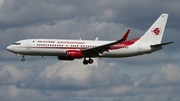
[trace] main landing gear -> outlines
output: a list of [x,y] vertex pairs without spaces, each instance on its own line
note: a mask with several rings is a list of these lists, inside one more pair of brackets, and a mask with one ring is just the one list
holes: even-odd
[[88,59],[87,61],[85,57],[83,63],[85,65],[89,64],[87,63],[92,64],[94,62],[93,59],[89,58],[89,61]]

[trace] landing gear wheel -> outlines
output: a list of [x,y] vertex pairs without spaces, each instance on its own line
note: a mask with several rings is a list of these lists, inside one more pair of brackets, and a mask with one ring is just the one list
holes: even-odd
[[23,63],[25,60],[24,58],[20,60],[22,60]]
[[85,60],[87,59],[85,57],[83,63],[84,65],[91,64],[94,62],[93,59],[92,60],[89,56],[89,60]]
[[83,62],[84,65],[87,65],[88,63],[87,59],[86,61],[85,59]]
[[94,63],[93,62],[93,59],[89,59],[88,62],[90,64]]
[[22,59],[21,59],[23,63],[25,60],[24,55]]

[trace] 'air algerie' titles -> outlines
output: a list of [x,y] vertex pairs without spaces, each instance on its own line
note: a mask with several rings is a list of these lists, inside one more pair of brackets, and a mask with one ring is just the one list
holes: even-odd
[[55,43],[55,41],[38,41],[38,43]]
[[69,41],[59,41],[56,43],[63,44],[85,44],[85,42],[77,42],[71,41],[73,42]]
[[[81,42],[69,41],[57,41],[58,44],[85,44],[85,42]],[[48,41],[50,40],[45,41],[47,40],[43,41],[40,40],[36,42],[41,43],[55,43],[55,41]]]

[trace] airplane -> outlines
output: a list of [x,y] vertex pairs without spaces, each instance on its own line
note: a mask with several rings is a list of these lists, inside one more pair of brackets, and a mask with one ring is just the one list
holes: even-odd
[[60,60],[69,60],[80,59],[84,58],[83,63],[85,65],[94,63],[92,58],[98,58],[96,57],[103,58],[121,58],[135,56],[145,54],[149,54],[155,51],[161,50],[165,45],[173,43],[174,42],[169,42],[161,43],[165,28],[168,17],[168,14],[164,13],[159,16],[159,17],[145,33],[142,37],[129,40],[126,41],[130,31],[130,28],[121,39],[114,41],[101,41],[97,38],[94,40],[81,40],[57,39],[27,39],[18,41],[7,47],[7,50],[13,53],[17,56],[21,56],[24,63],[25,59],[26,54],[27,55],[40,56],[56,56]]

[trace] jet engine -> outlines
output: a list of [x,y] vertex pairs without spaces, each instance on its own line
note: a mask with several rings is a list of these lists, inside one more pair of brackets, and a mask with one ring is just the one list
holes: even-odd
[[65,52],[65,56],[58,56],[58,59],[61,60],[70,60],[79,59],[83,57],[83,53],[79,50],[68,50]]

